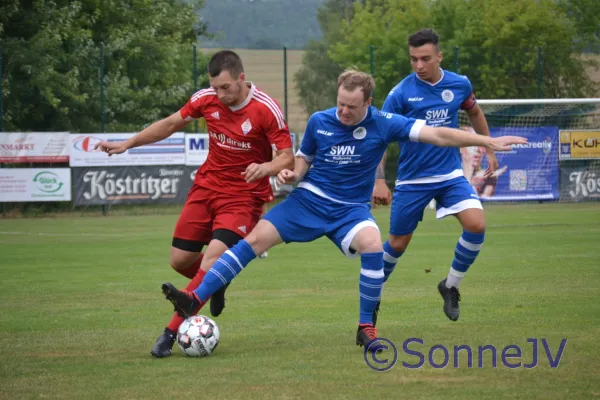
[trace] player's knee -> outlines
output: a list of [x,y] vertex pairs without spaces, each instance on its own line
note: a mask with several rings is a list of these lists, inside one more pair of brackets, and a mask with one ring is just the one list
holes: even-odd
[[257,235],[253,232],[252,232],[249,234],[243,239],[253,248],[259,244],[259,240],[258,235]]
[[383,247],[380,235],[378,230],[374,229],[372,231],[366,230],[359,235],[357,235],[351,244],[351,248],[354,249],[360,253],[372,253],[383,252]]
[[485,233],[486,227],[485,219],[481,218],[476,220],[471,221],[467,224],[464,224],[467,226],[463,226],[464,230],[473,233],[481,234]]
[[282,240],[276,228],[269,222],[265,220],[260,220],[255,228],[248,234],[244,240],[250,245],[257,255],[261,254],[282,241]]
[[390,236],[388,240],[389,243],[393,250],[397,252],[404,252],[406,249],[410,241],[410,239],[412,235],[406,235],[404,236]]
[[374,238],[372,239],[367,239],[362,243],[361,244],[361,253],[372,253],[383,252],[383,246],[380,238]]
[[176,271],[181,271],[186,269],[190,267],[196,260],[198,256],[192,255],[194,256],[187,255],[177,249],[173,248],[170,255],[170,266]]
[[172,256],[170,259],[170,266],[176,271],[180,271],[186,269],[187,266],[182,262],[182,260]]

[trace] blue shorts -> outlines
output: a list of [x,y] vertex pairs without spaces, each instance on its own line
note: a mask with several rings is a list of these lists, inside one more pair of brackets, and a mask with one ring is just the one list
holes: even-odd
[[437,206],[436,218],[440,219],[448,215],[456,214],[466,209],[473,208],[482,209],[481,202],[471,186],[465,178],[461,176],[444,182],[421,184],[405,184],[396,186],[393,197],[390,219],[390,234],[398,236],[407,235],[414,232],[418,224],[423,218],[423,211],[432,199],[436,200]]
[[378,228],[370,211],[370,204],[351,204],[337,203],[317,195],[308,190],[301,188],[297,188],[282,202],[270,210],[263,218],[273,224],[279,233],[283,241],[287,243],[294,242],[309,242],[326,235],[346,256],[353,258],[359,255],[349,247],[358,231],[367,226]]

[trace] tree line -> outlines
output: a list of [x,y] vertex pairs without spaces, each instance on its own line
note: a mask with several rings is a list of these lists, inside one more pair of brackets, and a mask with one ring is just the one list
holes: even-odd
[[469,76],[479,99],[534,98],[541,92],[545,98],[578,97],[590,97],[597,93],[598,85],[591,81],[586,69],[599,67],[593,58],[585,57],[586,53],[600,53],[600,2],[593,0],[532,0],[520,1],[488,0],[371,0],[364,1],[327,0],[317,16],[323,35],[322,39],[308,43],[301,70],[295,76],[302,103],[309,114],[316,110],[328,107],[335,103],[336,85],[335,77],[345,68],[356,67],[364,71],[373,71],[376,78],[375,104],[381,106],[389,90],[411,71],[407,40],[410,34],[424,27],[432,27],[439,33],[444,58],[442,67]]
[[[309,114],[318,109],[331,107],[335,102],[337,74],[351,65],[367,72],[373,68],[377,84],[374,103],[380,106],[388,91],[410,71],[407,43],[407,35],[423,27],[434,27],[440,35],[445,68],[468,75],[479,98],[534,98],[539,90],[540,64],[542,74],[541,91],[545,97],[589,97],[598,90],[585,71],[595,63],[581,55],[587,52],[600,53],[600,1],[594,0],[365,0],[304,0],[292,4],[266,0],[254,0],[251,5],[257,12],[251,15],[252,24],[236,22],[236,29],[250,37],[258,31],[279,43],[288,33],[286,20],[303,18],[311,12],[301,7],[316,9],[315,23],[321,30],[307,45],[302,67],[294,78],[303,104]],[[193,46],[219,42],[218,26],[232,23],[242,7],[233,0],[211,2],[211,12],[204,9],[204,0],[44,0],[33,2],[6,0],[0,3],[0,49],[2,61],[3,130],[8,131],[50,131],[95,132],[103,127],[109,132],[137,131],[150,122],[168,115],[183,104],[194,90]],[[196,56],[197,88],[208,86],[206,71],[207,56],[198,50]],[[316,32],[307,28],[309,37]]]

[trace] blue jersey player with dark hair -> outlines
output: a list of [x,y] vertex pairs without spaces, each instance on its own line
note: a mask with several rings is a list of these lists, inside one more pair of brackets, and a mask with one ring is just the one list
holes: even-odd
[[[455,248],[454,258],[447,277],[439,283],[438,289],[444,300],[444,312],[449,319],[456,321],[459,317],[459,285],[465,274],[476,258],[484,242],[485,230],[485,218],[480,200],[463,174],[460,152],[455,148],[441,147],[427,143],[409,142],[401,144],[397,175],[391,208],[389,239],[384,244],[384,269],[386,282],[407,247],[428,203],[435,198],[437,206],[437,219],[454,214],[462,226],[463,231]],[[489,137],[489,129],[483,112],[476,101],[471,84],[467,77],[439,68],[442,58],[436,33],[431,29],[424,29],[410,36],[408,42],[412,67],[414,72],[401,81],[388,95],[383,107],[384,111],[425,120],[428,126],[457,128],[459,110],[465,110],[469,120],[476,132]],[[374,192],[374,202],[385,204],[390,195],[384,179],[377,179]],[[493,149],[487,148],[488,167],[484,177],[490,177],[498,167]],[[378,178],[382,178],[383,169],[380,165]]]
[[495,149],[510,149],[510,144],[525,143],[526,139],[510,136],[494,139],[455,129],[429,127],[421,120],[383,112],[371,106],[371,95],[375,82],[370,75],[356,71],[347,71],[339,76],[338,85],[337,107],[313,114],[308,122],[301,146],[297,153],[294,170],[284,169],[276,176],[280,183],[299,182],[298,187],[281,203],[269,211],[246,238],[227,251],[210,269],[199,288],[194,291],[179,290],[169,283],[163,284],[162,291],[178,311],[188,316],[195,315],[214,293],[240,273],[257,255],[282,242],[309,242],[326,235],[347,257],[361,256],[359,284],[359,323],[356,338],[356,344],[367,346],[377,337],[373,319],[373,314],[380,295],[384,277],[383,262],[383,246],[379,230],[370,211],[370,200],[374,185],[376,168],[389,143],[396,141],[418,141],[444,146],[463,146],[480,145]]

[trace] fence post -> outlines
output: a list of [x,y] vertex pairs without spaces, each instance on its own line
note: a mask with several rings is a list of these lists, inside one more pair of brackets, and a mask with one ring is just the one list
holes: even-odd
[[0,48],[0,132],[3,132],[3,65],[2,48]]
[[[2,50],[0,47],[0,132],[3,132],[3,69],[3,65]],[[6,218],[6,203],[2,201],[2,216]],[[1,168],[2,164],[0,164]]]
[[542,47],[538,45],[537,62],[537,70],[538,74],[537,79],[537,98],[541,99],[542,97],[543,99],[542,83],[543,79],[543,75],[542,62],[543,64],[542,55]]
[[455,73],[459,73],[459,46],[455,46],[454,49],[454,71]]
[[104,88],[104,44],[100,43],[99,77],[100,93],[100,124],[101,132],[105,133],[105,112],[104,107],[105,109]]
[[[198,81],[197,60],[197,47],[194,43],[193,48],[193,76],[194,88],[194,92],[195,94],[198,90]],[[199,129],[199,123],[197,119],[196,119],[194,123],[194,129],[195,133],[198,133]]]
[[284,101],[284,114],[285,120],[289,125],[288,112],[288,86],[287,63],[287,46],[283,46],[283,67]]
[[[104,59],[104,45],[102,41],[100,44],[99,75],[100,95],[100,124],[101,132],[104,133],[105,131],[105,110],[104,87],[104,70],[105,66]],[[108,204],[103,204],[102,208],[103,216],[106,216],[108,213]]]
[[[370,73],[373,78],[375,78],[375,74],[374,72],[375,68],[374,61],[374,51],[375,47],[374,45],[370,45],[370,51],[369,55],[370,59]],[[375,95],[375,91],[374,89],[371,95],[373,98]]]

